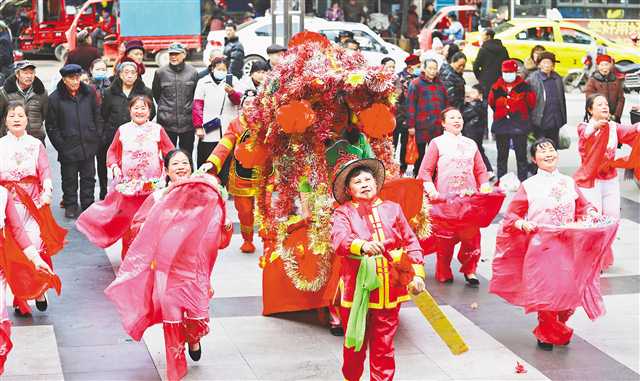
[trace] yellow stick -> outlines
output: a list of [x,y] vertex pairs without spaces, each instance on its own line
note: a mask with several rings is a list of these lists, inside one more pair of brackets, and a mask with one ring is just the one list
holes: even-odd
[[426,290],[418,294],[411,294],[412,300],[430,324],[434,330],[446,344],[454,355],[458,355],[467,351],[468,351],[468,347],[458,332],[447,317],[441,310],[433,297]]

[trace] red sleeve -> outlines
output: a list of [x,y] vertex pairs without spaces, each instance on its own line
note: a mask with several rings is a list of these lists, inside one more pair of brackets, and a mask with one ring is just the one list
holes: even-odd
[[347,213],[341,208],[337,208],[332,215],[332,230],[331,234],[332,246],[337,256],[348,256],[352,254],[350,250],[353,241],[359,238],[352,230],[350,222]]
[[192,109],[192,114],[193,124],[195,128],[202,128],[203,122],[203,118],[204,100],[202,99],[195,99],[193,100]]
[[428,145],[427,150],[421,164],[417,178],[423,180],[427,182],[433,182],[433,174],[435,170],[438,161],[439,155],[438,147],[436,143],[432,142],[432,143]]
[[115,164],[120,168],[122,168],[122,145],[119,136],[119,129],[117,129],[112,142],[107,152],[107,168],[109,168]]
[[8,194],[5,209],[5,225],[10,231],[17,243],[21,250],[23,250],[32,245],[32,243],[29,238],[25,230],[15,206],[12,195]]
[[397,208],[397,216],[396,227],[403,241],[405,250],[406,250],[409,257],[414,264],[423,264],[423,251],[415,234],[411,228],[400,206],[396,204]]
[[242,95],[240,92],[234,91],[232,93],[228,94],[228,96],[230,100],[233,104],[237,106],[238,105],[241,103]]
[[527,101],[528,110],[530,111],[534,109],[536,104],[536,93],[533,91],[531,90],[527,92],[526,103]]
[[586,146],[587,138],[585,137],[585,133],[587,125],[587,124],[583,122],[578,124],[577,128],[578,138],[579,138],[578,142],[578,146],[579,154],[581,158],[581,162],[584,161],[584,157],[586,152]]
[[162,153],[163,157],[168,154],[171,150],[175,149],[175,147],[164,129],[165,128],[159,127],[160,129],[160,135],[159,148]]
[[632,145],[638,133],[638,128],[640,128],[640,122],[632,125],[617,124],[616,130],[617,134],[618,141],[623,144]]
[[36,171],[41,184],[47,179],[51,179],[50,168],[48,159],[44,145],[40,144],[39,148],[39,152],[37,162],[37,166]]
[[514,225],[517,220],[524,219],[527,213],[528,209],[528,198],[524,188],[521,184],[514,197],[508,207],[502,224],[505,232],[514,231],[515,227]]
[[574,185],[576,193],[577,193],[578,197],[575,202],[575,222],[583,219],[588,215],[590,211],[596,211],[596,209],[593,205],[588,202],[582,193],[579,189],[577,185]]
[[476,182],[479,186],[489,181],[489,178],[486,167],[479,151],[477,149],[474,158],[474,174]]

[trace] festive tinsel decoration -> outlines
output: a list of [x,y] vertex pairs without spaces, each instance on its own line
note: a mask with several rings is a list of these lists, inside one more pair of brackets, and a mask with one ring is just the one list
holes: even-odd
[[[363,55],[333,45],[320,35],[306,32],[303,36],[296,36],[281,64],[268,74],[262,89],[254,100],[244,106],[243,115],[250,131],[249,148],[259,146],[267,156],[264,167],[258,167],[255,171],[257,187],[255,218],[267,249],[276,252],[283,261],[286,274],[297,289],[304,291],[318,291],[326,282],[331,271],[332,254],[330,244],[332,201],[329,184],[331,178],[325,156],[327,144],[338,139],[342,130],[347,126],[350,114],[355,115],[364,111],[364,115],[372,115],[367,110],[374,105],[379,110],[392,110],[395,97],[395,76],[379,67],[369,67]],[[307,279],[300,273],[295,254],[283,248],[291,215],[297,213],[295,200],[301,199],[299,185],[303,177],[312,189],[303,197],[310,215],[307,237],[310,251],[318,257],[318,271],[313,279]],[[390,130],[381,131],[373,130],[377,138],[368,137],[375,155],[385,163],[389,177],[398,176],[399,169],[393,158],[393,148]],[[375,129],[379,124],[373,123],[366,130],[362,124],[356,125],[361,131]],[[303,111],[304,115],[282,115],[288,111]],[[263,263],[268,265],[268,258]]]
[[428,197],[425,192],[423,195],[423,199],[421,211],[414,217],[409,221],[412,228],[420,240],[424,240],[431,236],[432,232],[432,227],[430,217],[430,211],[431,205]]

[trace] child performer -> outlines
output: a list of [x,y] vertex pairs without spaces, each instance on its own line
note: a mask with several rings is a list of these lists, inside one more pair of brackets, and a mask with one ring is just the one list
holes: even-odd
[[[398,317],[401,302],[409,300],[408,286],[418,293],[424,290],[424,269],[422,265],[422,250],[399,205],[393,202],[380,200],[377,195],[384,183],[384,165],[378,159],[361,159],[348,162],[340,168],[333,182],[333,196],[340,205],[335,211],[332,218],[332,244],[335,254],[343,257],[341,269],[341,315],[346,334],[343,353],[344,361],[342,371],[345,379],[352,381],[359,380],[362,375],[367,346],[369,346],[371,380],[392,380],[395,372],[393,340],[399,324]],[[362,285],[361,278],[372,280],[365,289]],[[398,260],[405,265],[404,271],[398,270]],[[393,258],[397,252],[395,248],[399,249],[399,258]],[[367,328],[362,327],[365,319]]]
[[[14,202],[20,221],[30,240],[36,248],[45,262],[52,268],[52,262],[50,257],[62,248],[66,231],[58,226],[52,216],[49,209],[44,207],[50,205],[52,193],[52,184],[48,160],[45,148],[41,141],[27,134],[26,129],[28,122],[25,105],[21,102],[12,102],[8,105],[6,117],[7,135],[0,139],[0,184],[7,188]],[[31,309],[25,301],[15,297],[13,303],[17,313],[24,315],[31,314]],[[36,298],[36,306],[39,311],[45,311],[49,305],[44,293]],[[42,237],[48,237],[47,246]]]
[[[475,193],[480,189],[491,188],[488,183],[489,177],[480,152],[474,141],[461,135],[463,127],[463,119],[461,113],[457,109],[450,107],[443,111],[442,115],[444,134],[432,140],[419,171],[418,178],[425,181],[424,185],[426,193],[433,199],[443,196],[448,197],[463,194],[468,191]],[[453,282],[453,276],[450,266],[455,246],[459,241],[461,245],[458,255],[461,266],[460,271],[464,274],[467,284],[472,287],[478,287],[479,281],[475,274],[480,255],[481,243],[481,237],[479,227],[469,231],[448,231],[440,229],[436,232],[437,252],[436,279],[441,282],[448,283]],[[433,177],[436,173],[435,184]]]
[[104,200],[94,204],[77,219],[76,227],[93,243],[103,249],[123,238],[122,256],[123,258],[131,240],[127,233],[133,217],[148,195],[164,184],[163,156],[175,148],[162,126],[149,120],[150,116],[152,101],[148,96],[134,96],[129,105],[131,121],[119,127],[107,154],[107,167],[112,171],[114,179],[119,182],[116,187]]

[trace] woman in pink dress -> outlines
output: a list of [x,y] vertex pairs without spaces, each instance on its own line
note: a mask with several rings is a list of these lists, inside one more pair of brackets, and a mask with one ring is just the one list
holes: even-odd
[[[581,166],[574,175],[575,181],[585,198],[604,215],[619,219],[620,215],[620,186],[616,168],[608,164],[615,156],[619,144],[633,144],[640,131],[640,122],[633,125],[621,124],[610,120],[609,104],[605,96],[600,94],[594,94],[587,97],[585,111],[585,121],[580,123],[577,127],[579,139],[579,151],[581,159]],[[611,250],[607,256],[604,266],[606,268],[613,264],[613,254]]]
[[162,323],[164,331],[168,380],[178,380],[186,375],[187,366],[184,350],[187,342],[190,357],[197,362],[201,356],[200,339],[209,332],[209,301],[213,294],[210,283],[211,273],[217,257],[218,250],[228,246],[232,231],[231,226],[225,223],[226,219],[224,201],[219,191],[219,183],[214,176],[190,177],[192,169],[191,160],[185,151],[175,150],[169,153],[165,159],[168,175],[171,182],[168,188],[158,190],[149,196],[134,218],[132,227],[135,237],[113,283],[104,292],[115,305],[120,314],[124,328],[133,339],[140,340],[145,330],[154,324]]
[[[513,304],[525,307],[526,312],[538,312],[538,324],[533,332],[541,349],[552,350],[554,345],[567,345],[574,331],[565,324],[578,305],[582,305],[590,316],[594,318],[605,312],[603,307],[596,308],[598,312],[592,314],[579,297],[573,304],[561,301],[583,289],[592,279],[598,282],[599,266],[604,256],[604,246],[592,240],[587,249],[571,247],[578,252],[566,254],[558,247],[535,250],[546,242],[529,236],[544,226],[563,227],[592,216],[597,217],[596,210],[583,195],[572,178],[557,171],[558,154],[552,140],[543,137],[531,146],[531,158],[538,168],[537,174],[524,181],[510,203],[498,234],[495,257],[493,261],[493,275],[490,285],[490,292],[497,294]],[[570,242],[570,232],[561,232],[556,239]],[[562,310],[548,306],[564,304]],[[597,301],[602,302],[597,283]],[[614,230],[611,230],[609,239],[613,239]],[[590,278],[583,275],[590,273]]]
[[4,364],[13,345],[10,339],[11,323],[8,316],[6,304],[6,287],[8,282],[6,275],[5,267],[8,261],[8,255],[5,245],[5,238],[10,236],[16,243],[21,253],[20,255],[25,257],[35,265],[35,272],[40,271],[52,275],[54,274],[50,268],[41,257],[38,250],[29,239],[29,235],[22,223],[22,217],[18,211],[11,195],[6,188],[0,186],[0,262],[3,266],[0,266],[0,375],[2,375],[4,370]]
[[131,240],[127,233],[133,217],[147,197],[155,190],[164,186],[163,156],[175,148],[162,126],[149,120],[152,101],[146,96],[135,96],[129,103],[131,121],[119,127],[107,154],[107,166],[112,172],[116,185],[102,202],[95,203],[78,218],[76,226],[92,243],[102,248],[110,246],[118,240],[123,238],[122,256],[124,256]]
[[[444,131],[443,135],[433,139],[429,146],[419,171],[418,178],[425,181],[424,185],[425,191],[431,199],[444,198],[464,194],[468,192],[475,193],[481,188],[492,189],[488,182],[489,177],[481,155],[474,141],[462,135],[463,119],[459,110],[449,107],[443,111],[442,116]],[[436,280],[445,283],[453,283],[453,276],[450,266],[456,244],[461,243],[458,255],[458,259],[462,265],[459,271],[464,274],[467,284],[472,287],[478,287],[479,282],[475,274],[477,265],[480,258],[480,231],[478,227],[468,231],[448,231],[441,229],[435,230],[437,259],[436,270]]]
[[[9,190],[14,202],[20,221],[30,240],[36,248],[45,262],[52,268],[51,256],[62,248],[66,231],[55,223],[48,207],[51,201],[52,193],[52,184],[48,159],[45,148],[41,141],[27,134],[26,129],[28,122],[25,106],[22,102],[13,102],[8,105],[6,117],[7,135],[0,139],[0,184]],[[29,315],[31,310],[26,301],[15,297],[13,303],[17,313],[23,315]],[[38,310],[45,311],[48,305],[46,297],[44,293],[36,298],[36,306]],[[47,242],[43,241],[43,237],[47,237]],[[55,241],[52,245],[51,240]]]

